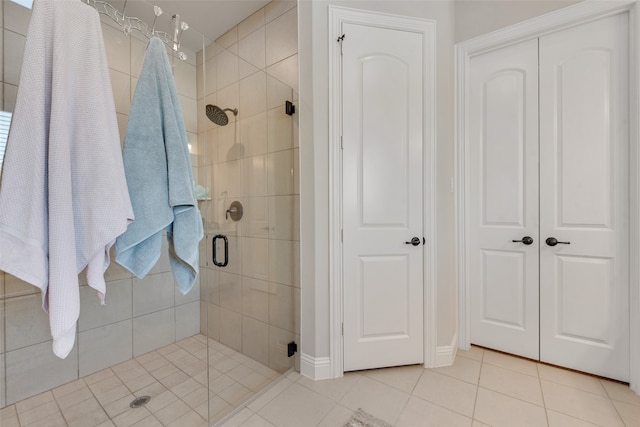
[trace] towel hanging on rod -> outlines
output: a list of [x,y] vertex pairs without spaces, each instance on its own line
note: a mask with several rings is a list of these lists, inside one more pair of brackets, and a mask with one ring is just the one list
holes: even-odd
[[143,34],[146,38],[157,37],[174,51],[178,53],[178,57],[183,61],[187,59],[187,55],[182,51],[180,51],[180,44],[183,32],[190,27],[186,22],[180,20],[180,15],[174,14],[172,17],[174,24],[173,34],[155,30],[156,19],[164,13],[159,6],[154,6],[154,20],[151,28],[147,23],[136,17],[125,15],[126,5],[126,0],[122,12],[118,10],[108,2],[97,0],[82,0],[87,4],[93,7],[101,14],[107,15],[117,24],[122,28],[125,34],[130,34],[132,30],[136,30]]

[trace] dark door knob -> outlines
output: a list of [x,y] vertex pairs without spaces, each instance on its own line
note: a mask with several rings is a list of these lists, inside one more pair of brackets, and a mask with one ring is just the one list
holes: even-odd
[[410,240],[412,241],[403,242],[406,244],[410,244],[414,246],[418,246],[421,242],[420,238],[416,237],[414,237]]
[[565,242],[559,241],[555,238],[554,237],[550,237],[545,240],[546,244],[550,246],[555,246],[558,244],[570,244],[570,242]]
[[512,240],[512,242],[520,242],[526,245],[531,245],[534,241],[532,237],[528,236],[524,236],[521,240]]

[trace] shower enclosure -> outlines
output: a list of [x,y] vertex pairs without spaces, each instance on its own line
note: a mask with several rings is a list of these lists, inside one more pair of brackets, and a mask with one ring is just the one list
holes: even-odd
[[[297,103],[297,15],[295,2],[275,1],[265,6],[212,42],[191,27],[183,33],[181,50],[187,56],[184,60],[168,49],[187,133],[198,203],[206,234],[200,245],[200,283],[185,296],[176,290],[165,246],[162,257],[146,278],[138,279],[113,261],[107,272],[107,305],[102,307],[80,273],[81,310],[75,347],[64,361],[53,356],[47,316],[42,312],[36,288],[0,271],[0,425],[27,425],[50,407],[46,425],[97,425],[106,420],[140,419],[165,425],[215,425],[284,373],[295,367],[298,354],[288,355],[299,341],[299,203],[297,117],[286,113],[286,101]],[[127,34],[105,15],[101,18],[121,137],[125,132],[130,103],[144,55],[146,39],[135,31]],[[2,109],[8,117],[14,106],[30,10],[9,0],[1,6]],[[129,2],[125,13],[151,24],[154,20],[154,4],[143,1]],[[156,29],[170,33],[173,14],[184,16],[180,10],[167,10],[157,18]],[[140,408],[129,407],[130,402],[146,395],[152,399]],[[125,3],[116,1],[111,3],[118,9]],[[2,146],[2,129],[0,125],[0,150]]]

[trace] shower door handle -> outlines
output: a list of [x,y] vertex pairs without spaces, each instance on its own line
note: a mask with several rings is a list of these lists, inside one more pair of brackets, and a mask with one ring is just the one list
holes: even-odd
[[[212,256],[214,265],[221,267],[226,267],[228,264],[228,238],[224,235],[219,234],[214,236],[212,240]],[[224,262],[217,262],[217,257],[216,240],[220,238],[224,240]]]

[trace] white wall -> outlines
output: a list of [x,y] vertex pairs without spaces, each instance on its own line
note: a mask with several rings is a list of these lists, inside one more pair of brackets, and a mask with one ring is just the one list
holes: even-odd
[[429,19],[437,21],[437,161],[437,199],[438,259],[437,264],[438,346],[449,345],[454,334],[456,321],[455,302],[456,293],[453,238],[454,228],[454,201],[450,186],[453,175],[453,50],[454,8],[452,2],[441,1],[301,1],[299,5],[300,124],[301,238],[301,287],[301,330],[303,354],[318,358],[329,357],[329,228],[328,155],[329,151],[328,118],[329,93],[328,46],[333,40],[328,33],[328,6],[332,5]]
[[454,173],[454,65],[453,52],[455,43],[576,3],[568,0],[527,1],[523,0],[490,1],[474,0],[459,1],[387,0],[375,1],[299,0],[300,141],[301,237],[301,348],[303,354],[316,358],[329,357],[329,182],[328,157],[329,153],[328,116],[329,104],[328,45],[333,42],[328,33],[328,6],[332,5],[429,19],[437,21],[437,99],[436,103],[437,127],[437,192],[436,199],[437,219],[437,346],[449,346],[457,328],[457,285],[455,275],[454,230],[455,210],[451,183]]
[[455,42],[457,43],[528,19],[537,16],[577,3],[582,0],[545,0],[541,1],[521,0],[504,0],[494,1],[472,0],[455,1]]

